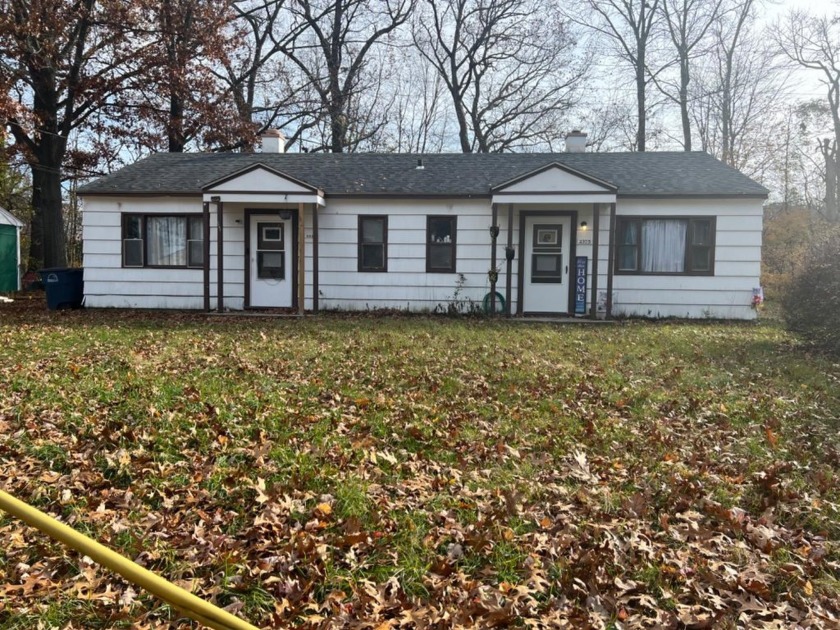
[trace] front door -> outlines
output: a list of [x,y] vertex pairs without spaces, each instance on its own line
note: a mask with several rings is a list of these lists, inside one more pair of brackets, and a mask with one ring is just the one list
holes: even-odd
[[528,313],[569,313],[570,250],[572,222],[570,216],[543,216],[526,216],[524,225],[523,284],[523,312]]
[[292,254],[293,246],[292,219],[284,220],[276,215],[255,215],[250,218],[249,268],[250,300],[249,307],[291,307],[293,292]]

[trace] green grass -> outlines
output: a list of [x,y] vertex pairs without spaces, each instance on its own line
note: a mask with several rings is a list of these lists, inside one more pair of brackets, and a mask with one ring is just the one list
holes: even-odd
[[[680,620],[682,607],[703,603],[699,594],[710,588],[725,602],[742,596],[745,586],[715,578],[724,566],[765,576],[769,591],[748,590],[766,604],[785,601],[806,615],[820,607],[837,615],[840,549],[839,365],[810,352],[773,324],[659,323],[630,322],[608,327],[571,327],[470,319],[337,317],[277,320],[115,312],[49,313],[25,309],[0,312],[0,485],[220,605],[235,604],[255,624],[317,626],[321,616],[339,627],[360,618],[376,625],[410,610],[426,619],[482,625],[503,618],[516,625],[555,615],[578,624],[652,619],[655,613],[622,600],[621,582],[657,600],[664,622]],[[0,626],[7,627],[119,627],[176,619],[171,609],[145,596],[121,602],[127,585],[101,570],[89,575],[68,570],[79,558],[13,519],[3,519],[0,528],[7,541],[0,564]],[[603,614],[586,604],[596,591],[607,596]],[[718,612],[720,623],[734,623],[740,611],[734,606]],[[34,576],[48,581],[47,592],[22,588]],[[756,526],[772,530],[770,546],[763,547]]]

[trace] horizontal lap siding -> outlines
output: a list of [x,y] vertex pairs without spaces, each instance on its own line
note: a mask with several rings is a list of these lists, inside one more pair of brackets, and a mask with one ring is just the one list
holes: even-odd
[[[319,209],[320,307],[346,310],[389,307],[430,310],[453,301],[460,273],[465,277],[458,300],[479,304],[489,289],[490,209],[486,201],[430,202],[426,201],[370,202],[332,200],[328,207]],[[165,198],[118,199],[97,197],[86,199],[84,252],[87,305],[100,307],[203,308],[203,273],[201,269],[122,268],[121,213],[165,214],[202,213],[201,199]],[[245,243],[244,222],[246,204],[225,204],[224,233],[225,307],[233,309],[244,308]],[[389,218],[389,273],[357,273],[358,214],[387,214]],[[426,218],[429,214],[458,216],[456,274],[426,273]],[[314,232],[310,206],[305,215],[305,306],[312,309]],[[217,233],[215,207],[210,206],[210,284],[211,308],[216,306]],[[498,256],[501,271],[498,288],[504,290],[504,253],[506,217],[500,217],[503,231],[499,241]]]
[[664,317],[703,317],[753,319],[756,312],[751,308],[752,288],[759,286],[762,230],[762,200],[633,200],[619,200],[617,212],[618,216],[715,216],[716,220],[715,276],[666,276],[618,275],[614,276],[613,313],[620,316]]
[[[84,234],[83,249],[84,255],[85,305],[93,307],[203,309],[204,302],[203,270],[192,268],[159,269],[151,268],[122,268],[121,215],[129,213],[148,214],[202,214],[202,198],[146,198],[124,199],[96,197],[85,199],[83,218]],[[227,308],[240,309],[244,306],[244,239],[243,213],[232,207],[225,212],[224,281],[225,304]],[[211,206],[210,228],[211,302],[215,308],[217,290],[216,283],[217,256],[215,240],[216,234],[216,214]]]
[[[327,198],[327,206],[319,208],[319,300],[320,308],[346,310],[389,308],[427,310],[447,307],[454,299],[462,273],[464,279],[457,298],[464,305],[480,305],[489,288],[491,207],[487,200],[352,200]],[[755,313],[750,307],[752,288],[759,285],[762,216],[760,200],[727,201],[715,200],[618,200],[617,215],[647,216],[703,215],[716,217],[715,277],[615,275],[613,295],[615,315],[753,318]],[[122,269],[121,213],[201,213],[201,198],[139,198],[131,200],[99,197],[86,199],[84,217],[85,301],[90,306],[167,308],[203,308],[203,274],[201,269]],[[244,308],[245,238],[245,204],[226,204],[224,229],[225,307],[233,309]],[[452,274],[426,273],[426,218],[430,215],[458,216],[456,272]],[[357,272],[359,214],[388,215],[388,273]],[[519,211],[535,209],[576,210],[578,226],[586,220],[589,230],[577,232],[576,254],[589,258],[588,285],[592,284],[595,221],[590,204],[516,207],[513,225],[514,252],[511,311],[517,311],[519,248]],[[609,204],[600,205],[598,296],[602,313],[606,295],[609,249]],[[307,207],[304,227],[306,308],[313,307],[313,227],[311,207]],[[498,291],[504,296],[506,283],[507,205],[498,207],[499,238],[497,243]],[[216,306],[216,212],[211,205],[211,307]],[[587,292],[587,307],[592,294]]]
[[[466,309],[470,302],[478,307],[489,289],[488,275],[490,254],[490,207],[487,201],[379,200],[328,200],[327,207],[319,209],[319,274],[320,306],[325,309],[360,310],[379,308],[399,308],[413,310],[432,310],[445,307],[455,300],[455,293],[462,274],[464,280],[457,297]],[[456,273],[426,273],[426,222],[429,215],[457,216]],[[358,215],[388,216],[388,273],[358,272]],[[311,258],[307,257],[307,268],[311,269]],[[505,256],[500,247],[500,261]]]

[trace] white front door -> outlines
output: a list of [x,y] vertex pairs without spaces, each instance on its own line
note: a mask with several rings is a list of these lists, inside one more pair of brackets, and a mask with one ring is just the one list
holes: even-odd
[[526,216],[525,220],[523,258],[523,313],[569,313],[570,250],[572,222],[570,216],[549,216]]
[[250,218],[249,274],[250,288],[249,307],[291,307],[293,291],[292,254],[293,245],[292,220],[282,220],[276,215],[255,215]]

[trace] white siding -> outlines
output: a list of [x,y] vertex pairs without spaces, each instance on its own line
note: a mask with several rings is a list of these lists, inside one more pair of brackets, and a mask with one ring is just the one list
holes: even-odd
[[[417,311],[444,309],[457,298],[463,307],[479,306],[489,290],[491,205],[488,200],[328,199],[326,207],[319,208],[319,304],[322,309],[353,310],[393,308]],[[753,287],[759,286],[762,214],[761,200],[618,200],[618,215],[655,216],[716,216],[715,277],[615,275],[613,290],[613,314],[629,316],[754,318],[755,313],[750,307]],[[85,199],[84,226],[85,304],[94,307],[203,308],[203,274],[201,269],[121,268],[121,213],[201,213],[202,197],[90,197]],[[226,203],[224,221],[225,308],[237,310],[244,308],[245,244],[245,208],[280,209],[277,205]],[[512,224],[514,251],[511,311],[517,312],[520,210],[576,210],[578,226],[586,220],[589,230],[577,232],[576,255],[589,258],[587,311],[591,300],[594,218],[591,204],[516,205]],[[426,273],[426,220],[429,215],[457,216],[457,274]],[[358,215],[388,215],[388,273],[361,273],[357,271]],[[600,313],[604,313],[609,255],[609,204],[600,205],[598,292]],[[307,206],[304,228],[305,248],[305,309],[313,308],[312,206]],[[500,231],[497,243],[498,292],[505,295],[506,273],[505,248],[508,237],[508,206],[498,207]],[[216,307],[216,212],[211,205],[210,280],[211,307]]]
[[[757,199],[739,200],[649,200],[619,200],[617,211],[618,216],[716,216],[715,276],[649,276],[615,275],[613,286],[613,314],[620,316],[754,319],[757,313],[751,307],[752,291],[760,282],[761,243],[763,210],[762,201]],[[606,282],[600,288],[606,289]]]
[[[328,200],[326,207],[319,209],[320,305],[324,309],[359,310],[386,308],[425,310],[446,309],[449,304],[456,301],[457,283],[461,284],[457,299],[463,308],[469,308],[471,303],[479,308],[489,287],[491,209],[487,200],[456,200],[446,201],[424,200]],[[388,273],[375,273],[357,271],[358,215],[388,215]],[[426,273],[426,225],[428,215],[457,216],[456,273]],[[499,262],[504,261],[504,242],[506,238],[504,228],[499,237]],[[306,269],[311,270],[311,242],[308,238]],[[504,294],[504,265],[497,285]],[[307,232],[311,231],[311,223],[308,219]]]

